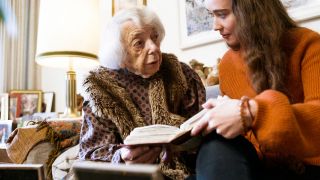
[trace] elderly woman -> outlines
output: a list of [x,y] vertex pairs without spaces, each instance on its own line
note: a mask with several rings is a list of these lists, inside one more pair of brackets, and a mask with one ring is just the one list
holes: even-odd
[[175,179],[183,179],[190,173],[190,169],[185,165],[186,159],[182,154],[175,154],[170,162],[165,164],[160,162],[162,148],[153,146],[121,147],[122,142],[134,128],[154,124],[164,124],[178,126],[201,109],[201,105],[205,99],[205,91],[200,79],[195,72],[185,64],[178,61],[174,55],[161,53],[160,45],[165,33],[163,26],[156,14],[145,8],[132,8],[120,12],[113,17],[105,32],[100,56],[101,67],[91,72],[84,82],[85,91],[84,96],[85,100],[83,110],[84,114],[80,142],[80,159],[98,160],[115,163],[123,162],[127,164],[140,163],[160,163],[160,168],[165,176]]

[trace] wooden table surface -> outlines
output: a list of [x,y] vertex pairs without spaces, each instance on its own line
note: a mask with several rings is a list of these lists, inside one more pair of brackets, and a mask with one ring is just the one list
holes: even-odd
[[7,154],[6,150],[4,146],[0,145],[0,163],[12,163],[12,162],[9,158]]

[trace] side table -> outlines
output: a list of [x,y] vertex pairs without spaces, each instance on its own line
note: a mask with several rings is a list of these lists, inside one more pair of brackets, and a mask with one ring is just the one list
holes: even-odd
[[12,162],[8,156],[6,150],[5,146],[0,145],[0,163],[12,163]]

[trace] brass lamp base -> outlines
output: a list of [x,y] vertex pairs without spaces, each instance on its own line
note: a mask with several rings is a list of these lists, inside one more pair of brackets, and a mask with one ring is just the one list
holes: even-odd
[[66,108],[64,114],[61,116],[64,118],[71,118],[78,117],[80,116],[77,110],[77,106],[76,87],[76,75],[75,71],[71,70],[69,70],[68,72],[67,70],[66,83]]
[[61,118],[73,118],[80,117],[79,113],[75,110],[73,108],[73,110],[67,107],[66,107],[64,112],[62,116],[61,114]]

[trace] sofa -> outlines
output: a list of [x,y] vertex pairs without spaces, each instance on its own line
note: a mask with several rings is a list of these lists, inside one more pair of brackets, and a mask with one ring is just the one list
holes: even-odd
[[79,141],[80,132],[81,126],[81,117],[77,118],[73,118],[55,119],[40,121],[33,125],[28,126],[15,129],[11,134],[7,142],[7,153],[12,162],[18,164],[43,164],[45,172],[46,179],[52,179],[52,166],[54,161],[68,149],[77,145]]
[[[9,156],[13,163],[40,164],[44,164],[45,173],[48,179],[68,179],[68,173],[72,165],[77,159],[77,154],[79,151],[79,147],[78,143],[80,132],[81,122],[81,118],[75,118],[77,119],[50,120],[46,125],[41,128],[41,124],[16,129],[11,135],[8,141],[8,147],[7,151]],[[216,98],[220,93],[219,85],[206,87],[206,99],[212,98]],[[65,132],[67,128],[69,131],[67,135],[60,132]],[[70,128],[74,129],[70,132]],[[67,140],[69,144],[65,144]]]
[[210,98],[217,98],[219,94],[220,95],[221,94],[220,90],[219,85],[212,85],[214,86],[210,86],[206,87],[206,100],[208,100]]

